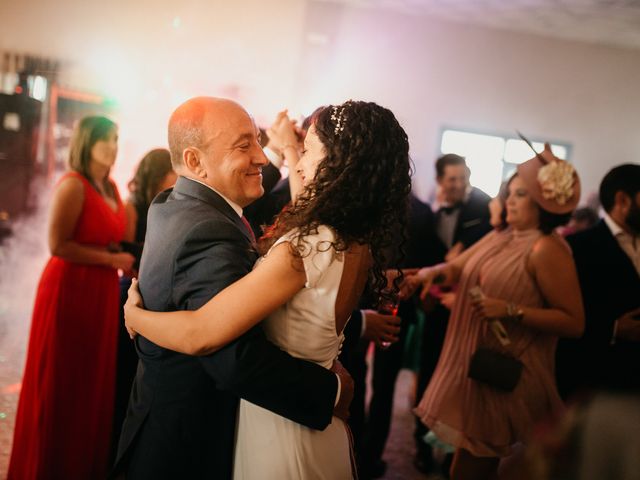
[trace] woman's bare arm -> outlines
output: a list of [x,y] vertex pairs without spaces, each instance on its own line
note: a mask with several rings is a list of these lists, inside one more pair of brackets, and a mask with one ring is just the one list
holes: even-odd
[[289,167],[289,184],[292,201],[294,204],[303,189],[303,183],[302,178],[296,167],[300,157],[297,147],[293,145],[287,145],[284,150],[284,155]]
[[303,184],[301,176],[297,171],[297,165],[300,158],[299,143],[295,125],[289,118],[286,110],[279,114],[274,123],[270,128],[268,132],[270,136],[280,149],[287,163],[289,171],[289,184],[292,201],[294,204],[297,197],[303,189]]
[[491,236],[495,235],[495,232],[490,232],[477,242],[459,254],[451,261],[420,269],[415,275],[409,277],[404,283],[402,289],[402,296],[407,299],[418,287],[421,288],[420,298],[424,300],[430,289],[433,283],[451,286],[456,284],[467,261]]
[[[544,308],[523,307],[518,305],[514,306],[523,325],[542,331],[564,337],[580,337],[584,330],[584,313],[581,293],[574,262],[569,249],[561,240],[552,236],[543,236],[535,245],[529,258],[529,267],[535,279],[548,306]],[[504,318],[509,319],[508,301],[492,298],[485,298],[473,302],[478,314],[487,319]]]
[[127,270],[133,265],[134,257],[127,253],[112,253],[103,248],[83,245],[73,240],[73,235],[82,211],[84,200],[84,186],[78,178],[68,177],[60,182],[53,195],[49,221],[48,238],[49,248],[52,255],[77,263],[95,265],[102,265]]
[[291,298],[305,286],[306,276],[302,260],[290,253],[289,244],[285,242],[276,246],[253,271],[226,288],[196,311],[152,312],[135,306],[135,298],[130,298],[125,306],[126,326],[164,348],[192,355],[204,355],[212,353],[239,337]]
[[533,248],[530,258],[530,262],[538,285],[549,308],[537,309],[524,308],[523,324],[551,333],[567,337],[580,337],[584,330],[585,318],[581,292],[575,264],[569,248],[562,240],[551,235],[542,237]]

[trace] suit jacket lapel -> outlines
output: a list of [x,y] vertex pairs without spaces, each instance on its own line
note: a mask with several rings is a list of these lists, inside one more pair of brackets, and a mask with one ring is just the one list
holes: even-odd
[[620,271],[621,277],[619,280],[623,281],[625,280],[638,282],[640,278],[631,261],[631,260],[621,247],[609,228],[603,220],[600,220],[599,224],[594,228],[598,229],[602,242],[603,251],[593,253],[599,255],[604,254],[610,256],[610,261],[612,264],[619,265],[622,270]]
[[212,189],[196,181],[180,176],[177,181],[173,189],[175,193],[192,197],[211,205],[231,220],[241,231],[250,243],[253,243],[253,239],[235,210],[229,204],[229,203]]

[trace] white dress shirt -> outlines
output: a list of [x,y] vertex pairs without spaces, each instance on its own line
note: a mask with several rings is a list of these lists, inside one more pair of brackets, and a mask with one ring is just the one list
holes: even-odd
[[226,201],[238,215],[239,217],[243,217],[243,209],[237,204],[231,200],[209,185],[199,180],[189,177],[183,177],[205,186],[216,193]]

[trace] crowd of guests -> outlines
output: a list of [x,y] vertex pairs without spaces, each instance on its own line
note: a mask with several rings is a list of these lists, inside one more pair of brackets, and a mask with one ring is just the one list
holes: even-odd
[[[429,205],[410,193],[409,140],[390,110],[360,101],[319,108],[298,127],[283,110],[261,137],[251,119],[237,103],[199,96],[176,109],[169,123],[169,149],[152,149],[138,164],[124,203],[110,175],[117,153],[117,125],[103,117],[86,117],[77,124],[70,146],[69,171],[58,181],[52,198],[48,238],[51,255],[38,285],[8,479],[105,478],[110,471],[134,478],[375,478],[385,474],[384,452],[391,425],[395,382],[408,357],[416,358],[415,469],[455,478],[638,478],[639,427],[628,424],[640,407],[640,164],[623,164],[608,171],[599,187],[602,214],[589,207],[578,208],[581,191],[579,173],[545,146],[505,181],[495,199],[469,184],[470,172],[463,157],[448,153],[435,161],[436,196]],[[540,426],[558,433],[571,417],[573,436],[558,434],[563,442],[547,442]],[[370,401],[366,406],[367,355],[373,347]],[[378,309],[385,294],[397,302],[397,313]],[[565,461],[568,447],[578,434],[583,435],[570,461]],[[258,251],[264,257],[251,272]],[[568,412],[586,412],[578,420]]]

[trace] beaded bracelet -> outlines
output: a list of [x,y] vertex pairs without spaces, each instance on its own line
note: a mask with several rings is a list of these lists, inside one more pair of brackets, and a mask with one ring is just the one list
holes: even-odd
[[519,308],[514,302],[509,302],[506,307],[507,311],[507,318],[511,321],[518,323],[522,323],[524,315],[522,308]]

